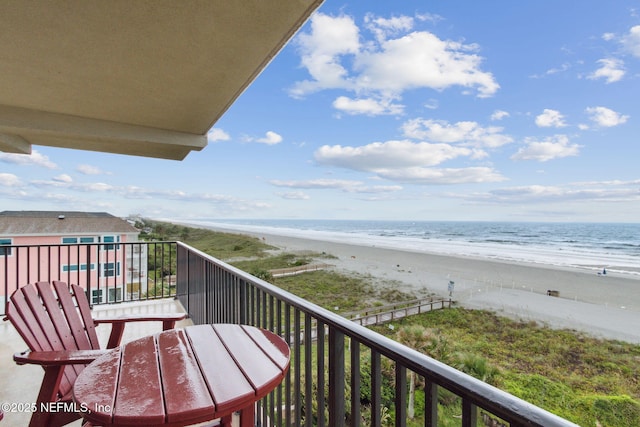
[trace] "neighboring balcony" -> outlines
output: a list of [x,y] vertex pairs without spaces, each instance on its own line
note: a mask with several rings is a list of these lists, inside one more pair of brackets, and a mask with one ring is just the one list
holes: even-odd
[[[283,337],[291,347],[291,367],[283,383],[256,406],[257,425],[264,426],[361,426],[452,425],[439,410],[439,399],[445,392],[448,399],[454,398],[459,406],[459,415],[452,424],[467,427],[486,425],[527,426],[574,426],[576,425],[463,373],[225,263],[180,242],[151,242],[147,243],[122,243],[106,248],[102,245],[4,246],[0,255],[0,295],[10,295],[17,286],[32,282],[59,280],[84,286],[96,312],[115,309],[130,313],[142,310],[186,310],[193,324],[218,323],[241,323],[268,329]],[[31,367],[10,367],[11,387],[20,390],[21,401],[36,395],[41,373]],[[408,407],[411,399],[409,373],[418,375],[422,399],[415,405],[424,409],[415,420],[409,420]],[[11,348],[25,349],[18,336],[6,322],[0,330],[0,340]],[[12,364],[9,351],[4,350],[0,364],[3,371]],[[139,330],[124,336],[125,340],[154,332],[149,330]],[[34,380],[18,378],[27,372]]]

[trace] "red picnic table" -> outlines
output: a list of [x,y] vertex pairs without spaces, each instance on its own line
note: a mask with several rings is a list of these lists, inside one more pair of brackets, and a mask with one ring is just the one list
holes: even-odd
[[241,426],[254,426],[254,403],[273,390],[283,379],[289,367],[290,349],[282,338],[269,331],[251,326],[230,324],[214,324],[193,326],[166,331],[130,342],[98,358],[80,373],[73,388],[73,398],[84,419],[96,425],[123,426],[159,425],[180,426],[222,418],[222,425],[230,424],[232,413],[241,411]]

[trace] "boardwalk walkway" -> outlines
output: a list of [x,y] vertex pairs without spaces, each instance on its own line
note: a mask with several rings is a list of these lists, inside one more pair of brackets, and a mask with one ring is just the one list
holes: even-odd
[[[384,306],[364,310],[356,312],[344,313],[343,316],[354,322],[364,326],[369,326],[381,324],[409,316],[427,312],[437,309],[450,308],[452,303],[451,299],[442,299],[434,300],[430,298],[429,299],[415,300]],[[300,330],[300,342],[303,343],[307,340],[316,341],[318,334],[317,323],[313,321],[310,329],[306,333],[304,328]],[[324,336],[328,335],[328,326],[324,327]],[[291,336],[292,343],[295,336],[295,332]]]
[[269,272],[274,278],[279,277],[289,276],[296,275],[308,272],[313,271],[323,270],[327,268],[332,267],[332,265],[324,263],[319,264],[309,264],[295,267],[278,269],[269,270]]
[[424,313],[436,309],[451,308],[451,299],[442,299],[434,300],[430,298],[403,302],[391,305],[383,306],[356,312],[342,314],[354,322],[364,326],[378,325],[409,316]]
[[[450,308],[452,303],[452,299],[440,299],[426,298],[408,301],[351,312],[343,313],[342,316],[350,320],[363,326],[370,326],[382,324],[409,316],[428,312],[437,309]],[[274,269],[269,271],[273,277],[280,277],[296,275],[312,271],[325,270],[333,265],[321,263],[322,264],[310,264],[290,268]],[[311,329],[311,340],[315,340],[317,335],[315,323]],[[304,337],[304,331],[301,332]]]

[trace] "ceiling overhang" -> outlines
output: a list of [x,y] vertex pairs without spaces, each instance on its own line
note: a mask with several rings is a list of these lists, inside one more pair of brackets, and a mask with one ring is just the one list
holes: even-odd
[[88,2],[84,0],[46,1],[12,0],[3,2],[0,26],[0,151],[30,154],[32,145],[49,146],[171,159],[183,159],[189,152],[201,150],[207,143],[206,133],[287,42],[323,0],[250,0],[236,1],[114,0],[107,2]]

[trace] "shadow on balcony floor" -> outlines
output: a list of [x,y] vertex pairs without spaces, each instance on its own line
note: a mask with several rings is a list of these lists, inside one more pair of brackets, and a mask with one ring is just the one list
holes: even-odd
[[[23,351],[27,348],[24,342],[9,321],[0,322],[0,403],[15,403],[18,408],[23,404],[31,404],[35,401],[43,376],[43,370],[38,366],[31,366],[27,365],[19,366],[15,364],[12,357],[14,353]],[[93,309],[94,317],[139,314],[179,313],[185,312],[179,301],[172,299],[162,299],[162,300],[127,303],[97,306]],[[161,331],[162,327],[161,322],[134,322],[126,326],[122,341],[124,343],[134,339]],[[6,411],[2,423],[8,426],[24,426],[28,425],[31,414],[27,412],[10,412]],[[102,325],[96,328],[101,345],[105,347],[110,331],[110,326]],[[192,324],[191,320],[187,319],[177,323],[176,327],[183,327]],[[80,426],[82,422],[76,421],[69,426]]]

